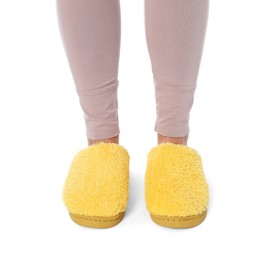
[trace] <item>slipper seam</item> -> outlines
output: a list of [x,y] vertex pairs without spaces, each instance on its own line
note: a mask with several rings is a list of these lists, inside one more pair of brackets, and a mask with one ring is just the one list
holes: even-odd
[[204,211],[202,214],[195,215],[184,217],[176,216],[172,216],[172,218],[167,218],[170,216],[166,216],[164,217],[159,215],[155,215],[151,213],[151,215],[160,220],[171,221],[185,221],[198,219],[202,217],[205,213]]
[[113,222],[117,221],[120,217],[120,213],[117,218],[110,220],[97,219],[92,217],[92,218],[89,216],[85,216],[85,218],[79,217],[82,215],[76,215],[72,214],[72,216],[74,216],[76,218],[83,220],[91,221],[96,222]]

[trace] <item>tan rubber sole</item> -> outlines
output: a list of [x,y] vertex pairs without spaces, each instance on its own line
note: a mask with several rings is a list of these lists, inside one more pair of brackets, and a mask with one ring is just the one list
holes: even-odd
[[154,215],[150,213],[151,219],[157,224],[165,227],[176,228],[190,228],[198,225],[202,223],[206,217],[207,213],[207,210],[205,210],[202,214],[198,215],[194,215],[185,217],[171,216],[162,216]]
[[96,217],[73,214],[69,212],[69,214],[72,220],[76,223],[82,226],[96,228],[108,228],[113,227],[119,223],[120,223],[124,216],[125,212],[123,212],[117,215],[110,217]]

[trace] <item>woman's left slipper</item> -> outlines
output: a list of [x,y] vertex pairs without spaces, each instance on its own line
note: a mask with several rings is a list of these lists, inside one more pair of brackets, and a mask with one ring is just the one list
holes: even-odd
[[196,226],[203,222],[206,216],[209,198],[208,191],[208,185],[204,174],[201,157],[195,149],[183,145],[166,142],[168,143],[162,143],[154,147],[149,151],[146,169],[145,180],[145,192],[146,206],[150,214],[151,218],[155,223],[165,227],[178,228],[188,228]]

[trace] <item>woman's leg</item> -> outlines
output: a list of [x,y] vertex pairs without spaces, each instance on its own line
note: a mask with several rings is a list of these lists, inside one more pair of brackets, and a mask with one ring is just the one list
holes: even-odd
[[158,143],[169,141],[174,143],[187,144],[189,129],[189,114],[193,104],[194,95],[203,49],[208,18],[209,0],[145,0],[145,25],[147,45],[151,61],[155,88],[157,117],[155,124],[155,130],[158,135]]
[[57,0],[57,14],[59,27],[63,43],[77,91],[82,109],[84,113],[84,117],[86,128],[86,135],[88,139],[88,144],[92,144],[99,141],[112,142],[118,143],[118,136],[120,132],[118,118],[118,109],[117,90],[119,82],[118,79],[118,72],[120,48],[120,4],[119,0]]

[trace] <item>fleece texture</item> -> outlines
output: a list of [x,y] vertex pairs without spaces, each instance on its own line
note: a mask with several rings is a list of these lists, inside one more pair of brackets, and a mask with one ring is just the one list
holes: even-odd
[[69,170],[63,189],[63,200],[65,205],[70,213],[88,216],[103,216],[101,217],[113,216],[125,211],[128,199],[129,179],[129,163],[130,157],[128,152],[121,144],[101,142],[89,146],[86,148],[79,151],[74,157]]
[[178,216],[183,217],[200,214],[207,209],[209,198],[208,191],[208,185],[204,174],[201,157],[196,150],[187,146],[183,145],[166,142],[153,147],[148,154],[145,178],[145,191],[146,205],[149,212],[155,215],[172,216]]

